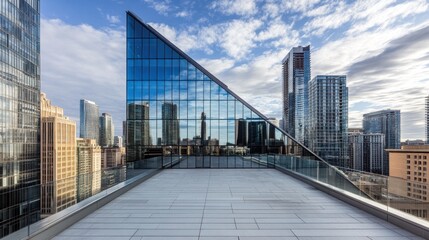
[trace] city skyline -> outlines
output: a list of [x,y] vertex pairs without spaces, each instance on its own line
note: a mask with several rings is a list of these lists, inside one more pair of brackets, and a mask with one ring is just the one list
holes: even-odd
[[[117,127],[114,135],[121,135],[121,121],[125,119],[124,103],[125,89],[125,65],[124,32],[125,22],[124,13],[126,9],[133,9],[156,29],[167,36],[215,75],[224,80],[229,87],[267,116],[281,118],[281,60],[293,46],[312,44],[312,75],[323,74],[347,74],[350,89],[349,104],[349,127],[360,127],[363,113],[389,108],[402,110],[402,138],[407,139],[424,138],[424,98],[429,90],[425,85],[427,71],[424,67],[427,60],[421,56],[426,47],[425,40],[429,38],[429,21],[427,16],[428,4],[420,1],[392,3],[384,1],[376,4],[371,8],[379,11],[368,11],[366,3],[319,3],[306,5],[286,6],[283,10],[275,1],[270,4],[247,2],[252,6],[239,11],[232,5],[226,8],[228,1],[195,3],[188,17],[178,13],[187,7],[181,4],[176,6],[163,0],[157,3],[152,1],[133,3],[126,1],[93,1],[86,3],[85,16],[76,18],[79,4],[68,4],[63,1],[47,1],[42,4],[42,77],[45,81],[41,88],[56,102],[65,108],[66,114],[76,121],[79,113],[74,99],[88,98],[100,105],[101,112],[111,112]],[[63,44],[68,44],[66,55],[74,71],[80,70],[79,77],[55,63],[59,57],[53,54],[65,48]],[[83,91],[81,96],[64,95],[58,96],[54,82],[61,80],[71,91]],[[335,24],[327,20],[331,14],[344,15],[345,20]],[[229,43],[218,38],[216,34],[232,34]],[[101,63],[106,66],[97,70],[90,70],[89,65]],[[233,36],[234,29],[243,28],[245,33]],[[212,39],[210,43],[195,41],[199,38]],[[101,52],[96,58],[81,59],[89,54],[94,55]],[[255,86],[261,88],[256,95],[251,89]],[[163,14],[156,4],[165,5]],[[78,36],[81,41],[89,44],[75,44]],[[401,53],[410,51],[405,59]],[[327,21],[325,26],[319,25],[323,20]],[[356,13],[351,13],[347,8],[354,9]],[[99,92],[92,91],[97,87],[101,88]],[[286,12],[281,15],[275,9]],[[356,24],[350,24],[350,20],[355,20]],[[403,79],[410,79],[405,85]],[[395,14],[387,14],[396,9]],[[334,58],[339,61],[327,61]],[[201,15],[206,16],[205,22]]]

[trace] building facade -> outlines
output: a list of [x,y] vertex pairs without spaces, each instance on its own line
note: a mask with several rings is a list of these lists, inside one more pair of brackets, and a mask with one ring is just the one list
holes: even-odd
[[117,147],[101,147],[101,168],[103,169],[116,167],[121,166],[125,165],[124,164],[122,156],[121,148]]
[[[155,30],[128,11],[127,18],[127,132],[127,165],[131,167],[152,168],[164,167],[185,168],[198,168],[203,167],[220,168],[267,167],[274,166],[265,162],[275,159],[268,154],[288,155],[297,157],[306,156],[316,159],[315,155],[273,124],[264,116],[235,94],[223,83]],[[305,54],[306,64],[309,65],[309,50]],[[303,70],[306,77],[310,72]],[[300,78],[300,85],[305,80]]]
[[365,134],[358,132],[349,132],[348,135],[349,148],[350,168],[361,171],[369,172],[379,174],[383,174],[384,165],[384,139],[385,139],[383,134]]
[[0,132],[0,170],[1,174],[0,183],[0,238],[7,235],[40,219],[40,117],[40,0],[32,0],[30,1],[1,1],[0,8]]
[[428,186],[429,170],[429,145],[419,145],[415,146],[404,146],[400,149],[387,149],[390,161],[389,168],[389,183],[388,191],[390,195],[397,195],[397,199],[404,198],[408,201],[392,201],[391,206],[419,217],[429,220],[429,214],[427,204],[429,201],[429,190]]
[[348,89],[346,85],[346,75],[321,75],[312,79],[309,84],[309,148],[328,162],[336,166],[349,167],[348,146]]
[[309,105],[308,101],[309,97],[309,82],[311,79],[311,74],[310,45],[302,48],[301,46],[292,48],[291,50],[282,61],[283,73],[283,118],[284,130],[297,140],[307,146],[308,132],[308,109]]
[[425,123],[426,139],[426,143],[429,144],[429,97],[428,95],[425,99]]
[[76,123],[63,115],[63,109],[55,105],[54,107],[43,92],[40,97],[41,101],[41,183],[41,215],[48,215],[53,214],[77,203],[76,194],[76,169],[77,165],[76,156]]
[[96,103],[88,100],[82,99],[80,101],[80,138],[95,139],[98,145],[100,142],[99,135],[100,137],[99,128],[99,109],[98,105],[94,104]]
[[[385,144],[385,149],[400,149],[401,144],[400,140],[401,138],[400,131],[401,127],[400,118],[400,110],[392,110],[388,109],[375,112],[369,113],[363,115],[363,128],[365,134],[375,133],[379,133],[384,134],[385,138],[384,142]],[[389,175],[389,156],[387,152],[385,152],[383,168],[383,174]]]
[[100,146],[113,146],[114,142],[114,127],[112,117],[110,114],[106,113],[102,113],[102,114],[99,119],[100,120],[99,125],[99,132]]
[[76,140],[77,150],[77,171],[78,175],[77,182],[77,198],[79,202],[97,193],[101,190],[101,147],[97,143],[95,139],[84,139],[80,138]]

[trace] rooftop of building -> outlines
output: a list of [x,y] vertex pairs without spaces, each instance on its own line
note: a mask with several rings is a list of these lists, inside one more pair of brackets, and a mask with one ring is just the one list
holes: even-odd
[[167,169],[150,178],[89,215],[59,234],[53,239],[176,239],[212,239],[233,239],[238,240],[267,239],[422,239],[409,232],[343,202],[301,181],[274,169]]

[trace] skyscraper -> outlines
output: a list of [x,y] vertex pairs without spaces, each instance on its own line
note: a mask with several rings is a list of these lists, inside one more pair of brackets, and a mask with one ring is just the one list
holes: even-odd
[[177,105],[172,103],[166,102],[165,101],[162,105],[162,139],[165,145],[178,145],[179,141],[180,141],[178,116]]
[[239,119],[235,120],[235,132],[236,136],[235,137],[236,145],[239,146],[247,146],[247,121],[241,118],[242,119]]
[[207,137],[207,133],[206,118],[207,118],[205,113],[203,111],[201,114],[201,140],[204,145],[204,141],[206,141]]
[[151,143],[149,123],[149,104],[146,102],[138,102],[134,103],[127,104],[127,116],[126,137],[127,135],[126,144],[127,146],[126,151],[127,151],[126,155],[129,162],[132,162],[131,159],[136,160],[144,158],[144,154],[146,150]]
[[299,46],[291,49],[282,62],[283,68],[283,123],[285,128],[284,130],[297,140],[305,145],[308,145],[307,140],[308,128],[308,85],[311,78],[310,53],[310,45],[303,47]]
[[95,139],[77,139],[76,143],[77,147],[77,171],[78,175],[77,184],[77,198],[79,202],[97,193],[101,190],[101,148],[97,144]]
[[91,101],[83,99],[81,99],[80,102],[80,137],[82,138],[95,139],[97,144],[99,144],[100,143],[99,138],[99,109],[98,105]]
[[426,122],[425,126],[426,134],[426,143],[429,144],[429,94],[425,99],[425,120]]
[[53,214],[73,205],[77,202],[76,195],[76,169],[77,165],[76,156],[76,123],[63,115],[63,109],[59,107],[53,106],[44,93],[41,96],[41,185],[41,213],[45,215]]
[[110,114],[106,113],[102,113],[102,116],[100,116],[99,130],[100,140],[100,146],[113,146],[114,140],[114,127],[112,118]]
[[385,138],[383,134],[365,134],[358,132],[348,132],[349,150],[350,168],[361,171],[369,172],[373,173],[382,174],[384,167],[384,140]]
[[348,126],[348,89],[346,85],[346,75],[318,75],[309,82],[309,107],[310,111],[309,118],[309,148],[330,163],[337,166],[349,167],[348,156],[348,138],[347,134]]
[[[365,134],[375,133],[379,133],[384,134],[385,138],[384,143],[385,144],[384,149],[400,149],[400,141],[401,137],[400,132],[401,127],[400,120],[400,110],[392,110],[388,109],[375,112],[369,113],[363,115],[363,128]],[[385,152],[383,167],[383,173],[381,174],[388,175],[389,173],[389,156],[387,152]]]
[[[267,123],[264,121],[249,121],[248,124],[248,145],[250,148],[251,153],[265,153],[264,148],[265,150],[267,135]],[[272,126],[274,125],[269,125]]]
[[36,221],[40,218],[40,116],[40,19],[40,0],[31,1],[1,1],[0,8],[0,50],[1,54],[0,67],[0,169],[1,176],[0,185],[0,238]]

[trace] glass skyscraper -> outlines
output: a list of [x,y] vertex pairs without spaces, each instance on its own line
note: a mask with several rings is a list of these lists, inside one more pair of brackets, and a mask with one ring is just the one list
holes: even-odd
[[310,45],[303,47],[300,46],[292,48],[291,50],[282,61],[283,73],[283,126],[281,126],[284,130],[297,140],[307,146],[308,146],[308,109],[309,105],[308,100],[308,85],[311,78]]
[[268,121],[268,119],[235,94],[224,84],[151,27],[140,20],[133,13],[127,12],[127,118],[126,125],[127,163],[129,167],[145,168],[158,167],[193,168],[201,167],[220,168],[270,167],[276,157],[302,157],[317,158],[311,152]]
[[310,81],[309,86],[309,148],[332,165],[344,167],[349,167],[348,148],[348,89],[346,85],[346,75],[318,75]]
[[[365,134],[375,133],[379,133],[384,134],[385,138],[384,142],[385,146],[384,149],[400,149],[400,145],[401,138],[400,131],[401,127],[400,120],[400,110],[392,110],[388,109],[375,112],[369,113],[363,115],[363,129]],[[385,152],[383,167],[383,173],[381,174],[388,175],[389,173],[389,156],[387,152]]]
[[100,135],[99,124],[99,107],[93,102],[88,100],[82,99],[80,101],[80,137],[82,138],[95,139],[98,145],[99,143],[100,145],[100,138],[99,140]]
[[14,1],[1,1],[0,3],[0,175],[0,216],[1,225],[0,238],[6,235],[40,219],[40,78],[40,0]]
[[102,113],[102,114],[99,118],[100,121],[99,124],[100,129],[99,130],[100,146],[113,146],[114,138],[114,127],[112,117],[110,114],[106,113]]

